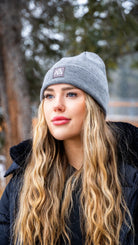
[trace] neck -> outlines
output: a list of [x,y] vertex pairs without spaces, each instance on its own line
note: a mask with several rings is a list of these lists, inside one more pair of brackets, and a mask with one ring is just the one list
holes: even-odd
[[75,169],[79,170],[81,168],[83,161],[83,150],[82,143],[80,139],[72,140],[73,139],[64,141],[64,146],[67,157],[70,165],[72,165]]

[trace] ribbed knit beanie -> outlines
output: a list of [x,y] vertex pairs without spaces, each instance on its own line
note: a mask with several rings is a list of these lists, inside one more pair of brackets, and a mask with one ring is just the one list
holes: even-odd
[[46,74],[44,78],[44,79],[40,93],[40,102],[43,98],[44,90],[49,86],[55,84],[60,84],[64,83],[66,84],[70,84],[82,90],[91,96],[101,107],[104,111],[105,114],[107,114],[108,103],[109,99],[108,85],[105,67],[103,60],[96,54],[91,52],[84,52],[76,56],[70,57],[65,57],[61,59],[54,65],[52,67]]

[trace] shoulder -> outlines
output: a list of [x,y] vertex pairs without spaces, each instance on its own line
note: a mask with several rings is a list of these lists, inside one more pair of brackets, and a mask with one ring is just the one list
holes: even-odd
[[23,174],[26,166],[28,162],[29,157],[31,153],[32,145],[32,140],[26,140],[17,145],[12,147],[10,150],[10,155],[13,161],[13,162],[5,174],[5,177],[11,174],[12,174],[12,177],[7,185],[3,194],[0,201],[0,210],[5,214],[9,208],[9,205],[13,207],[16,199],[17,199],[18,194],[22,185],[23,178]]
[[138,167],[138,128],[131,124],[123,122],[107,122],[108,124],[111,128],[114,134],[116,140],[118,159],[120,161],[124,161],[131,165],[133,165],[136,167]]
[[[122,185],[130,196],[131,196],[131,192],[138,189],[138,128],[132,125],[132,124],[121,122],[107,122],[108,124],[111,128],[115,137],[116,141],[116,146],[117,164],[118,172],[120,179]],[[131,191],[129,193],[128,189],[129,190]]]
[[12,174],[12,177],[6,187],[1,198],[0,203],[0,223],[2,219],[4,223],[5,216],[6,218],[7,221],[9,219],[8,214],[9,216],[10,209],[14,209],[14,207],[18,206],[16,205],[16,201],[20,192],[20,188],[22,187],[24,172],[26,166],[28,162],[29,157],[31,153],[32,145],[32,140],[26,140],[17,145],[12,147],[10,150],[10,155],[13,161],[13,162],[5,174],[5,177]]
[[25,167],[31,154],[32,150],[32,140],[30,139],[23,141],[17,145],[14,146],[10,148],[10,155],[13,162],[7,171],[6,170],[5,177],[11,174],[13,174],[14,176],[14,174],[23,170],[24,170]]
[[135,140],[137,144],[138,142],[138,127],[135,126],[129,123],[123,122],[109,122],[111,121],[107,122],[107,124],[111,126],[117,134],[117,136],[125,137],[123,138],[128,140],[132,141],[131,142]]
[[[127,195],[127,200],[131,200],[131,202],[136,198],[138,199],[138,128],[132,125],[132,124],[121,122],[109,122],[109,124],[113,130],[114,133],[116,138],[117,150],[118,168],[118,172],[120,179],[125,195]],[[135,194],[135,198],[134,197]]]

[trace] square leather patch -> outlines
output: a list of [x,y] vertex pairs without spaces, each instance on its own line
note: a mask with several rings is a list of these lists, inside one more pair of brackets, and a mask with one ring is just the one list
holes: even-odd
[[53,78],[64,77],[64,75],[65,67],[57,67],[59,68],[55,68],[53,74]]

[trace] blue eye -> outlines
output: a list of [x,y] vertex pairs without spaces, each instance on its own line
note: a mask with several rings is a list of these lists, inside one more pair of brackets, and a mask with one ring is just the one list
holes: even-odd
[[46,94],[45,96],[44,94],[44,99],[52,99],[53,97],[53,95],[51,94]]
[[76,97],[77,95],[77,93],[72,92],[68,92],[70,93],[67,93],[67,97]]

